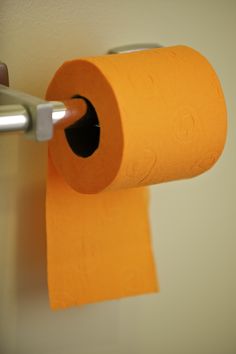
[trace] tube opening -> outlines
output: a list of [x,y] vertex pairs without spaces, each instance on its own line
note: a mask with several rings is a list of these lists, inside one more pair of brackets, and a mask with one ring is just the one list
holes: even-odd
[[65,135],[68,143],[73,152],[78,156],[86,158],[92,155],[97,149],[99,145],[100,137],[100,129],[98,117],[95,109],[91,102],[86,98],[80,95],[76,95],[71,98],[74,99],[82,99],[86,102],[87,106],[87,110],[84,116],[74,123],[65,129]]

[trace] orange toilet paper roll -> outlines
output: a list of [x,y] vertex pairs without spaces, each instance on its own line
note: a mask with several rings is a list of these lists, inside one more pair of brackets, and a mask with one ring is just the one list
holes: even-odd
[[223,150],[226,134],[226,111],[224,99],[219,81],[213,69],[206,59],[193,49],[183,46],[176,46],[132,53],[73,60],[62,65],[55,75],[47,91],[47,100],[66,100],[79,95],[88,99],[79,106],[80,114],[94,124],[92,129],[101,128],[91,137],[97,141],[87,157],[81,157],[84,143],[76,123],[68,130],[63,126],[56,128],[54,138],[49,145],[50,157],[47,198],[48,275],[50,299],[53,307],[62,307],[154,291],[158,289],[152,255],[148,223],[146,185],[196,176],[210,168],[218,158]]

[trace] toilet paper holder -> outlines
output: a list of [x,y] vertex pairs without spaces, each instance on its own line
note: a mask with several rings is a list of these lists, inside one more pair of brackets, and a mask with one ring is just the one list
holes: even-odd
[[[53,126],[58,122],[64,119],[68,118],[68,114],[67,109],[63,102],[59,102],[55,101],[51,102],[42,99],[25,93],[20,91],[16,91],[9,87],[9,82],[8,69],[6,64],[0,62],[0,133],[21,132],[26,133],[26,136],[36,141],[47,141],[51,139],[53,135]],[[118,54],[127,53],[161,47],[159,44],[147,43],[142,44],[135,44],[118,47],[109,50],[107,54]]]

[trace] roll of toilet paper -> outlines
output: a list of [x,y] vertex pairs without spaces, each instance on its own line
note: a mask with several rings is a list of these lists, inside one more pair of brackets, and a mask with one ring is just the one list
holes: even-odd
[[[74,60],[66,63],[59,69],[48,89],[47,98],[62,100],[79,95],[87,99],[100,127],[97,149],[86,158],[74,153],[63,130],[56,130],[54,138],[50,144],[50,153],[53,161],[60,174],[62,174],[70,186],[81,193],[96,193],[101,191],[142,186],[173,180],[192,177],[201,173],[211,167],[221,154],[224,145],[226,133],[226,110],[223,96],[219,81],[213,68],[203,56],[191,48],[183,46],[167,47],[131,53]],[[77,145],[81,144],[81,138],[77,137]],[[84,139],[89,138],[84,131]]]
[[143,186],[174,180],[193,177],[209,169],[219,157],[223,149],[226,135],[226,107],[221,87],[215,72],[209,62],[200,54],[186,45],[154,49],[126,54],[118,54],[72,60],[62,65],[56,73],[47,91],[47,99],[65,101],[72,98],[78,98],[77,114],[72,115],[68,124],[64,123],[55,128],[54,138],[49,144],[49,169],[47,195],[47,227],[49,291],[52,306],[56,308],[151,292],[158,290],[158,284],[152,254],[149,226],[147,190]]

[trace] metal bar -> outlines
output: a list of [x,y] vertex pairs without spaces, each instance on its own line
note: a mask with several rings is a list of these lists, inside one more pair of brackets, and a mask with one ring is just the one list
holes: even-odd
[[24,106],[20,105],[3,105],[5,106],[0,106],[0,132],[26,132],[30,124],[30,118],[27,111]]
[[136,44],[126,45],[113,48],[108,51],[108,54],[122,54],[135,52],[139,51],[152,49],[157,48],[161,48],[162,46],[162,45],[155,43],[138,43]]
[[25,135],[29,138],[39,141],[43,141],[51,139],[53,132],[52,115],[53,107],[51,103],[44,100],[40,98],[32,96],[23,92],[14,90],[3,85],[0,85],[0,105],[10,105],[15,104],[24,106],[28,113],[30,117],[29,125]]
[[[22,105],[18,105],[0,105],[0,133],[2,132],[6,133],[7,132],[27,132],[31,125],[31,118],[26,108]],[[56,124],[66,116],[66,106],[61,102],[54,102],[50,102],[53,108],[52,115],[52,124]]]
[[64,103],[62,102],[55,101],[51,101],[52,106],[53,104],[52,121],[54,125],[56,124],[63,119],[66,118],[67,109]]

